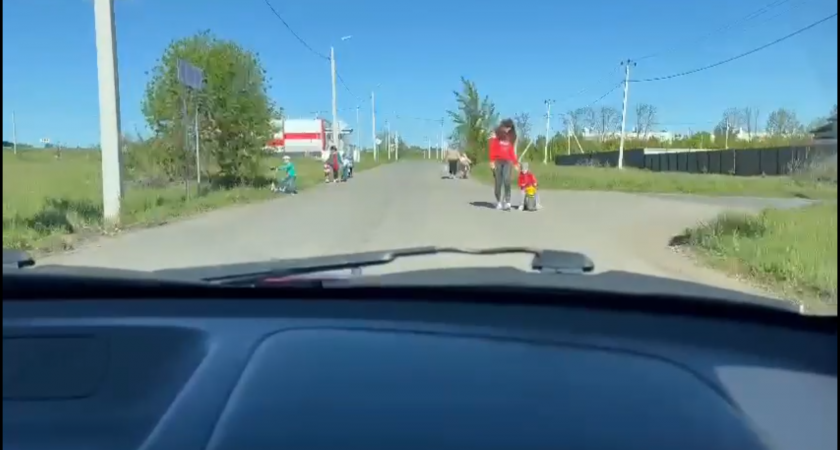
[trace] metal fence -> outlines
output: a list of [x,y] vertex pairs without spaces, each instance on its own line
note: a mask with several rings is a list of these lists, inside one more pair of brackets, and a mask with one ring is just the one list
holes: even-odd
[[[725,150],[693,150],[667,151],[660,149],[629,149],[624,152],[624,166],[634,168],[665,172],[680,172],[702,174],[726,174],[740,176],[763,176],[786,175],[803,167],[813,163],[837,158],[837,143],[807,146]],[[618,151],[598,153],[556,156],[555,161],[556,165],[570,166],[581,165],[616,166],[618,161]]]

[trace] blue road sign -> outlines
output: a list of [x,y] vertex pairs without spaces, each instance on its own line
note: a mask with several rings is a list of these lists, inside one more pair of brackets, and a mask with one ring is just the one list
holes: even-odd
[[203,88],[204,78],[202,70],[179,58],[177,65],[178,78],[179,82],[188,87],[196,90],[200,90]]

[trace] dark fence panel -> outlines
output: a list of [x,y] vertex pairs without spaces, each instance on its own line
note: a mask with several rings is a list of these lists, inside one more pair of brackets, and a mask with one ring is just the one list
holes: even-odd
[[[645,153],[645,149],[629,149],[624,151],[624,166],[662,172],[680,172],[700,174],[728,174],[740,176],[764,176],[785,175],[806,165],[831,158],[837,160],[837,144],[823,145],[751,149]],[[569,166],[592,165],[616,167],[618,160],[618,151],[600,153],[556,156],[555,161],[557,165]]]

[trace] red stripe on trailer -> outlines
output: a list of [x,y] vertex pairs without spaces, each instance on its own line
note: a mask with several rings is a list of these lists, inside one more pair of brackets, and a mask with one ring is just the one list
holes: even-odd
[[315,140],[322,139],[323,134],[315,132],[316,133],[309,133],[304,132],[300,133],[284,133],[284,140]]

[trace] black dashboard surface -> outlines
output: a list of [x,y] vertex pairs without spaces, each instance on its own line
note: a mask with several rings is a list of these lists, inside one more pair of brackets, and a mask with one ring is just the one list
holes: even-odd
[[10,450],[83,450],[410,449],[597,449],[832,450],[837,448],[837,335],[741,322],[562,307],[394,302],[269,301],[237,300],[71,301],[3,301],[3,448]]

